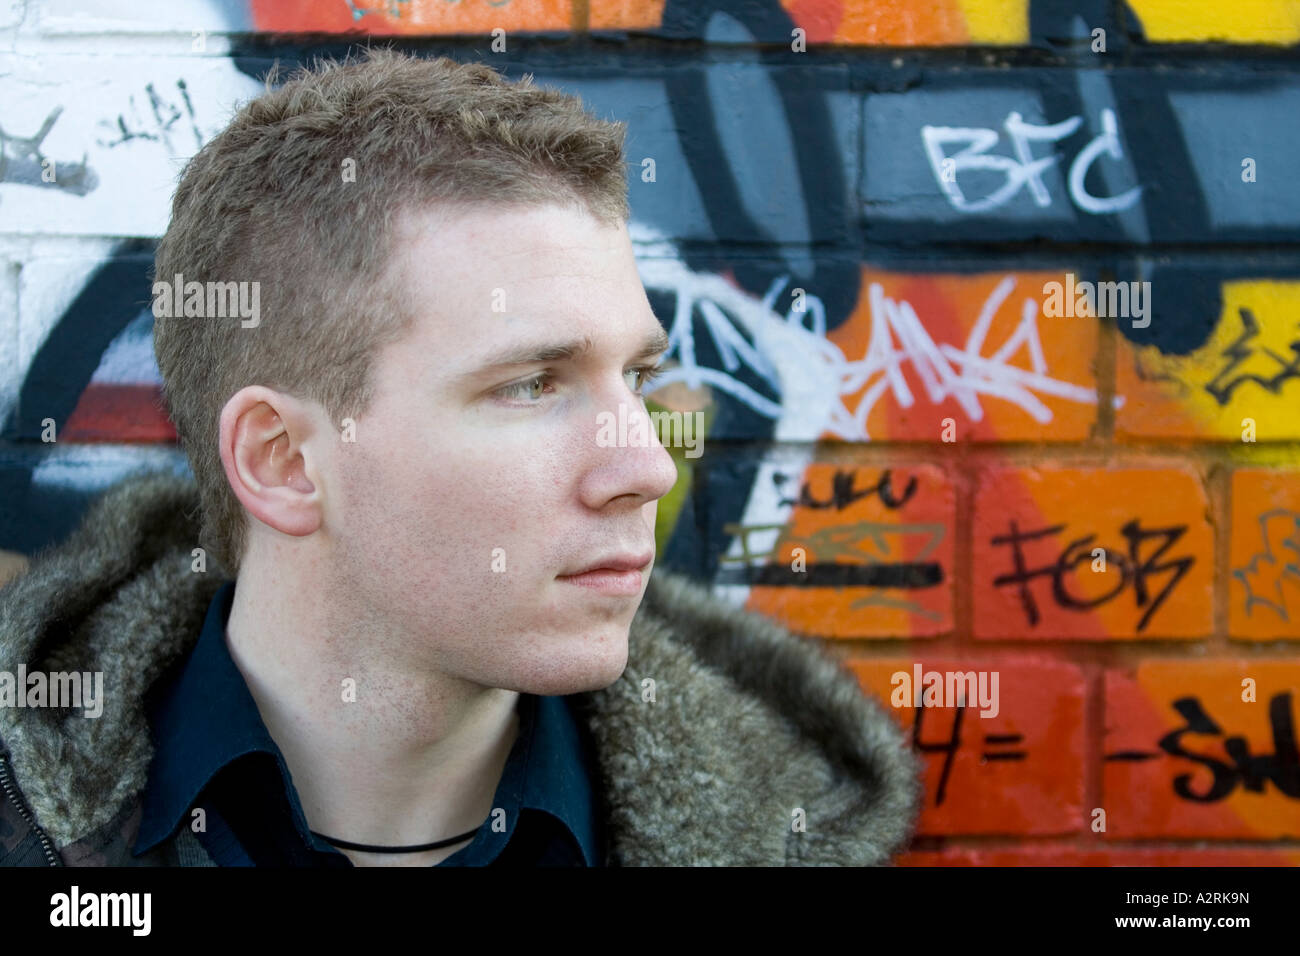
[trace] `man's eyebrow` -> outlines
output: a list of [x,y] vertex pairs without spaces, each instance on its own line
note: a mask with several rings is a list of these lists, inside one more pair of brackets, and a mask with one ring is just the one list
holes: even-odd
[[640,349],[633,358],[644,359],[667,351],[670,345],[670,338],[661,326],[656,324],[655,330],[646,336]]
[[[483,372],[522,365],[573,360],[591,351],[595,344],[588,335],[570,342],[547,345],[543,344],[528,344],[510,347],[486,358],[471,374],[477,375]],[[666,351],[670,344],[669,337],[662,327],[656,324],[656,330],[645,337],[640,348],[633,356],[634,360],[641,360]]]

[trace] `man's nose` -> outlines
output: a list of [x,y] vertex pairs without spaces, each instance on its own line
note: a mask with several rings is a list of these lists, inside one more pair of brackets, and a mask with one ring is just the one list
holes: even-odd
[[670,491],[677,481],[676,465],[660,439],[656,422],[641,400],[624,396],[598,412],[595,439],[598,450],[599,467],[594,470],[588,491],[597,507],[615,497],[630,495],[638,499],[637,504],[644,504],[659,499]]

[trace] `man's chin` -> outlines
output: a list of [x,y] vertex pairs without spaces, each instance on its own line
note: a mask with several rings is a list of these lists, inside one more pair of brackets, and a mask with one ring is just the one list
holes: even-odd
[[591,644],[578,649],[569,661],[552,660],[547,673],[529,681],[525,691],[542,696],[557,696],[601,690],[617,682],[627,667],[627,639],[625,631],[611,639],[615,645],[607,648],[607,653],[596,655],[590,653]]

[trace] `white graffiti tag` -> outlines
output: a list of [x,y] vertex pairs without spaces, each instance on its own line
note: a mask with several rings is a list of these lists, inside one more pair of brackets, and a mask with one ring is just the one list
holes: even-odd
[[[710,385],[776,422],[775,440],[816,441],[828,435],[851,441],[870,440],[866,423],[874,406],[887,396],[904,409],[917,401],[903,370],[910,366],[931,404],[953,398],[971,422],[984,419],[983,398],[996,398],[1013,404],[1042,425],[1054,417],[1042,395],[1090,405],[1099,402],[1095,389],[1054,378],[1048,369],[1038,330],[1039,301],[1027,296],[1021,304],[1019,323],[1002,343],[986,354],[994,317],[1015,289],[1015,277],[1005,276],[987,297],[963,347],[934,341],[910,302],[888,298],[879,283],[869,284],[870,340],[862,359],[850,360],[826,336],[824,307],[816,295],[803,295],[804,308],[778,313],[774,305],[790,279],[778,277],[760,301],[716,274],[693,272],[669,253],[671,246],[665,243],[660,254],[637,256],[641,277],[647,289],[674,296],[668,358],[678,362],[661,376],[657,388],[679,381],[693,388]],[[703,366],[697,361],[697,320],[711,340],[722,368]],[[737,376],[744,367],[777,398],[770,398]],[[633,238],[651,242],[655,237],[640,226]],[[851,410],[845,400],[861,392],[862,396]],[[1021,353],[1028,357],[1024,365],[1012,364]]]
[[[954,209],[968,213],[986,212],[1001,207],[1027,186],[1036,205],[1041,208],[1051,206],[1052,196],[1040,175],[1062,158],[1057,154],[1034,159],[1030,144],[1037,142],[1056,143],[1072,135],[1082,122],[1082,117],[1074,116],[1055,124],[1038,125],[1025,122],[1019,112],[1011,112],[1003,123],[1015,157],[988,153],[999,141],[998,131],[987,127],[922,126],[921,133],[924,147],[937,183]],[[1078,208],[1092,214],[1116,213],[1128,209],[1138,201],[1143,187],[1135,186],[1116,196],[1095,196],[1086,189],[1085,180],[1091,166],[1103,153],[1116,160],[1124,159],[1124,154],[1114,111],[1104,108],[1100,113],[1101,131],[1080,151],[1071,164],[1068,179],[1069,196]],[[962,171],[981,171],[1004,174],[1005,182],[994,191],[980,198],[969,198],[957,182]],[[947,156],[948,144],[966,144],[964,149]]]
[[[998,397],[1017,406],[1040,424],[1052,422],[1052,410],[1037,396],[1048,395],[1080,403],[1096,404],[1099,396],[1094,389],[1052,378],[1045,359],[1037,326],[1040,302],[1027,296],[1021,304],[1020,321],[1012,333],[990,356],[983,354],[993,319],[1015,287],[1015,278],[1006,275],[988,296],[963,348],[933,341],[910,302],[888,299],[879,283],[870,283],[871,338],[864,360],[845,363],[841,386],[843,394],[853,394],[865,386],[868,390],[850,416],[833,418],[827,429],[842,438],[853,440],[868,439],[866,423],[871,410],[886,393],[902,408],[910,408],[915,400],[903,374],[904,365],[909,363],[923,384],[930,403],[937,404],[951,396],[971,421],[981,421],[985,415],[980,396]],[[1010,362],[1022,349],[1028,355],[1028,369]]]

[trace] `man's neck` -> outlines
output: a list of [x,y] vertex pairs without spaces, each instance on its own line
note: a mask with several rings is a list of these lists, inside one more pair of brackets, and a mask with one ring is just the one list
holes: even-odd
[[[382,846],[409,846],[434,842],[472,830],[491,816],[494,795],[519,728],[518,693],[395,666],[370,621],[349,620],[322,601],[292,601],[285,596],[309,594],[310,590],[288,586],[281,575],[241,573],[227,626],[227,646],[287,764],[310,828],[342,841]],[[342,850],[357,865],[432,865],[468,845],[469,839],[449,847],[410,855]]]

